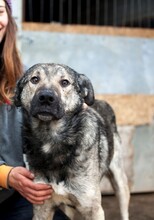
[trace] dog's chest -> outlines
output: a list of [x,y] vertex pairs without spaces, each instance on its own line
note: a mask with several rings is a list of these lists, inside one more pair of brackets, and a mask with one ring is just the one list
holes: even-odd
[[41,142],[36,140],[32,143],[31,141],[27,147],[28,148],[27,153],[27,158],[31,169],[45,177],[48,181],[52,181],[56,178],[57,182],[63,181],[67,179],[69,175],[70,177],[71,168],[75,166],[75,147],[70,143],[65,143],[65,141],[61,142],[56,141],[55,138],[54,138],[44,143]]

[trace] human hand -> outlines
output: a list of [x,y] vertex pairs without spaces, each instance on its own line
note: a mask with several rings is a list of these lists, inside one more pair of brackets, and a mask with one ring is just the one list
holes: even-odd
[[30,171],[23,167],[14,167],[10,172],[8,178],[8,185],[16,190],[24,197],[29,201],[34,204],[43,204],[44,202],[44,200],[49,199],[52,195],[53,190],[51,186],[46,184],[40,183],[35,183],[33,182],[34,178],[34,176]]

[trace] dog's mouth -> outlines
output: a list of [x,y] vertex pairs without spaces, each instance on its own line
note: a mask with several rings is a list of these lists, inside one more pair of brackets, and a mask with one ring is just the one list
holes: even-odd
[[38,113],[37,116],[39,119],[39,120],[44,121],[50,121],[54,119],[55,117],[52,115],[48,113],[44,112],[42,113]]
[[64,112],[62,111],[55,111],[57,110],[53,111],[41,111],[41,109],[37,111],[32,111],[32,115],[40,120],[45,122],[53,120],[58,120],[62,118],[64,114]]

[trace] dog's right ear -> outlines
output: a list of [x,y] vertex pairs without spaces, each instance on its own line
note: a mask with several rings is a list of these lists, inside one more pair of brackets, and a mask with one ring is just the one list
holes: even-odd
[[25,73],[23,76],[23,77],[18,80],[16,84],[15,90],[15,94],[13,98],[13,101],[16,107],[20,107],[22,105],[21,100],[21,94],[24,86],[27,82],[27,77]]
[[22,89],[21,84],[21,80],[19,80],[16,85],[15,90],[15,94],[13,98],[14,103],[16,107],[20,107],[21,105],[21,95]]

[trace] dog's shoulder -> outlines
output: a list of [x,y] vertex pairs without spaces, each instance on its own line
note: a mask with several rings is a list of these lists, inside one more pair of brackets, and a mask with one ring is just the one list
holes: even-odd
[[91,107],[92,108],[96,111],[98,112],[98,113],[106,122],[111,128],[113,133],[117,133],[116,117],[115,113],[113,109],[109,103],[103,100],[98,100],[96,99],[94,103]]

